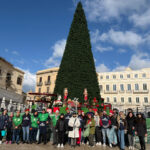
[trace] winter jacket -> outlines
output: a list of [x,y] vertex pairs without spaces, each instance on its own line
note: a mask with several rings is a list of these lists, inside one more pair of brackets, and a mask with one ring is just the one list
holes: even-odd
[[22,127],[25,127],[30,126],[31,121],[31,117],[30,114],[26,115],[25,113],[22,117]]
[[118,129],[121,130],[126,130],[127,128],[127,123],[125,119],[126,118],[121,118],[119,115],[117,119],[118,125]]
[[13,125],[13,117],[9,117],[8,120],[7,127],[6,125],[7,129],[12,129]]
[[69,127],[73,127],[73,130],[71,131],[69,131],[68,137],[73,138],[79,138],[79,134],[80,120],[76,117],[71,117],[69,120],[68,125]]
[[8,118],[9,118],[7,114],[5,115],[1,114],[0,117],[0,129],[2,129],[6,128],[8,122]]
[[138,136],[143,136],[144,138],[145,134],[147,134],[147,131],[146,120],[142,118],[140,120],[139,117],[136,121],[135,127],[135,131],[136,131]]
[[17,129],[15,128],[19,129],[18,128],[20,129],[21,128],[22,120],[22,116],[20,115],[18,116],[14,116],[13,119],[13,129]]
[[55,127],[58,119],[59,119],[59,115],[57,116],[54,114],[53,113],[50,117],[52,121],[52,126]]
[[118,123],[117,122],[117,118],[113,116],[111,118],[110,116],[111,126],[116,126],[117,128]]
[[127,130],[128,134],[133,135],[134,129],[133,131],[133,126],[135,129],[135,117],[134,116],[132,117],[128,117],[126,118],[127,124]]
[[97,116],[94,116],[95,123],[95,127],[96,126],[100,127],[100,118],[97,114]]
[[60,118],[57,122],[56,124],[56,128],[55,126],[56,130],[58,130],[58,132],[61,132],[59,131],[64,132],[66,131],[66,127],[65,120],[64,118]]
[[110,118],[106,115],[103,115],[100,120],[100,124],[102,127],[103,128],[108,128],[111,124]]
[[90,125],[90,129],[89,134],[90,134],[94,135],[95,133],[95,121],[92,117],[92,119],[87,121],[87,125],[88,123]]

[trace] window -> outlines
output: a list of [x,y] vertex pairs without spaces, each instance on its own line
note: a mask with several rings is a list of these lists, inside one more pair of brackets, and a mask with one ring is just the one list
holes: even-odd
[[39,82],[42,82],[42,77],[40,77]]
[[113,75],[113,79],[116,79],[116,75]]
[[147,84],[145,82],[143,85],[143,90],[147,90]]
[[131,91],[131,84],[127,84],[127,90],[130,91]]
[[99,87],[101,92],[103,90],[103,86],[101,85]]
[[109,103],[109,97],[107,97],[107,103]]
[[121,73],[120,78],[123,79],[123,75]]
[[144,103],[148,103],[148,97],[144,97]]
[[50,82],[50,76],[48,76],[48,82]]
[[2,70],[0,68],[0,77],[2,74]]
[[123,91],[124,91],[124,85],[122,84],[120,84],[120,90]]
[[127,78],[130,78],[130,74],[127,74]]
[[134,77],[137,78],[138,78],[138,74],[135,74]]
[[116,84],[114,84],[113,87],[113,91],[116,91]]
[[11,73],[7,73],[6,80],[7,81],[11,81]]
[[107,74],[106,79],[109,79],[109,76]]
[[128,102],[131,103],[132,103],[132,101],[131,97],[128,97]]
[[124,97],[121,97],[121,103],[124,103]]
[[103,76],[100,76],[100,79],[103,79]]
[[138,91],[139,89],[139,85],[137,84],[135,84],[135,90]]
[[47,87],[47,93],[49,93],[49,87]]
[[39,88],[38,92],[41,93],[41,88]]
[[22,84],[22,79],[23,78],[19,77],[17,79],[17,84],[20,85]]
[[139,103],[139,97],[136,97],[136,103]]
[[106,85],[106,91],[109,91],[109,85]]
[[112,98],[114,99],[114,103],[118,102],[117,101],[117,98],[116,97]]
[[145,78],[146,76],[145,72],[144,74],[143,72],[142,77]]

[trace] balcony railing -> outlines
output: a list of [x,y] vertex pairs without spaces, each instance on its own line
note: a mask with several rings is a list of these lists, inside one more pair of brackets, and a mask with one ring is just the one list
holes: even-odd
[[149,90],[134,90],[133,92],[134,94],[138,94],[149,93]]
[[104,93],[105,94],[117,94],[118,92],[119,91],[108,90],[110,91],[105,90]]
[[132,93],[132,90],[126,90],[126,93]]
[[49,81],[45,81],[45,85],[50,85],[52,83]]
[[125,93],[125,90],[119,90],[119,93]]
[[44,84],[41,82],[37,82],[37,86],[42,86]]

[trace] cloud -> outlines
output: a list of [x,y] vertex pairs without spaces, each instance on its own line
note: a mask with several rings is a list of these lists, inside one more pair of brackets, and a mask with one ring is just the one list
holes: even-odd
[[150,66],[150,55],[147,53],[141,53],[143,52],[132,55],[131,59],[128,66],[135,70],[141,69],[144,68],[149,68]]
[[89,20],[92,21],[110,21],[111,18],[116,19],[120,19],[122,15],[126,16],[134,13],[138,13],[141,12],[147,8],[148,4],[147,0],[84,0],[83,2],[85,10],[87,14]]
[[114,49],[111,47],[103,47],[99,45],[97,45],[96,48],[98,51],[102,53],[102,52],[106,52],[111,51]]
[[135,26],[141,27],[144,28],[149,27],[150,23],[150,7],[149,9],[144,12],[145,13],[139,14],[133,14],[133,15],[129,17],[129,20],[133,22]]
[[126,53],[128,51],[126,49],[122,49],[122,48],[117,51],[122,54],[122,53]]
[[101,64],[97,66],[96,69],[97,72],[109,72],[110,70],[108,67],[103,64]]
[[116,72],[124,71],[127,67],[128,66],[119,66],[121,65],[118,66],[111,71]]
[[16,51],[12,51],[12,54],[14,55],[18,55],[20,54]]
[[30,72],[29,70],[25,70],[21,69],[22,70],[25,72],[23,86],[23,91],[27,92],[28,91],[33,90],[31,91],[35,91],[36,81],[36,75],[35,74]]
[[65,49],[66,41],[67,40],[63,39],[58,41],[53,45],[55,46],[52,46],[52,48],[53,52],[51,58],[50,56],[48,60],[46,60],[45,65],[46,67],[59,66],[60,62],[60,61],[59,57],[60,59],[63,55]]
[[95,33],[92,33],[92,39],[94,40],[91,40],[95,43],[100,41],[103,42],[107,42],[105,41],[113,43],[117,45],[126,46],[133,47],[137,47],[141,44],[145,42],[145,39],[140,35],[132,31],[115,31],[114,29],[110,29],[107,33],[104,33],[100,35],[99,30],[96,30]]
[[6,53],[9,52],[9,51],[6,47],[4,50]]

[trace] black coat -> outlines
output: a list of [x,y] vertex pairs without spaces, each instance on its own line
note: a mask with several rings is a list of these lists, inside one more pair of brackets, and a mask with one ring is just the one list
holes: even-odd
[[26,115],[25,113],[22,118],[22,127],[25,127],[30,126],[31,121],[31,117],[30,114]]
[[118,126],[117,118],[113,116],[111,118],[110,116],[111,126]]
[[8,122],[8,118],[9,118],[7,114],[5,115],[1,114],[3,115],[0,115],[0,129],[2,129],[6,128]]
[[55,129],[59,131],[57,132],[65,132],[66,130],[66,125],[64,117],[62,120],[61,118],[57,121],[56,126],[55,128],[57,128]]
[[143,136],[144,138],[145,134],[147,134],[146,120],[142,118],[140,120],[139,117],[136,121],[135,127],[135,131],[136,131],[138,136]]
[[127,124],[127,128],[128,134],[133,135],[133,128],[132,130],[133,126],[135,129],[135,117],[133,116],[134,117],[129,118],[131,117],[126,118]]

